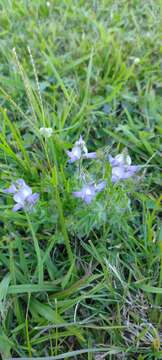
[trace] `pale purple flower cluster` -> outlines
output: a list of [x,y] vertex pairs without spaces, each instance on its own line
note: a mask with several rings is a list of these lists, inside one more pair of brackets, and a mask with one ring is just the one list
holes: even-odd
[[109,161],[112,167],[112,182],[115,183],[121,180],[127,179],[128,178],[132,176],[141,169],[141,166],[135,165],[131,165],[131,159],[129,155],[124,155],[126,154],[122,153],[120,154],[119,154],[113,158],[110,154],[109,157]]
[[[141,169],[141,166],[133,165],[131,165],[131,157],[123,152],[114,157],[113,158],[110,154],[108,158],[112,168],[112,178],[111,176],[112,183],[115,183],[121,180],[127,179],[128,178],[132,176]],[[80,198],[87,204],[91,203],[91,201],[95,198],[96,194],[100,192],[104,189],[106,185],[106,181],[102,181],[97,185],[94,183],[85,184],[81,190],[73,192],[73,194],[76,198]],[[67,151],[67,155],[69,156],[70,160],[69,162],[72,163],[80,159],[94,159],[97,157],[96,152],[87,153],[89,152],[81,135],[78,141],[77,140],[71,151]]]
[[106,185],[106,181],[103,181],[97,184],[97,185],[94,183],[87,184],[83,186],[83,188],[79,191],[77,191],[73,192],[74,197],[79,198],[81,198],[86,204],[90,204],[93,199],[94,199],[96,195],[104,189]]
[[33,206],[35,205],[39,198],[39,194],[38,193],[34,193],[33,195],[31,187],[28,186],[23,179],[18,179],[14,184],[13,182],[9,188],[4,190],[5,193],[8,193],[13,194],[13,198],[16,203],[12,210],[15,212],[21,209],[27,210],[32,210]]
[[79,140],[75,142],[75,145],[73,147],[71,151],[66,151],[66,152],[69,157],[70,158],[69,163],[72,163],[78,160],[83,159],[95,159],[96,157],[96,152],[92,152],[88,153],[88,151],[84,141],[81,135],[79,139]]

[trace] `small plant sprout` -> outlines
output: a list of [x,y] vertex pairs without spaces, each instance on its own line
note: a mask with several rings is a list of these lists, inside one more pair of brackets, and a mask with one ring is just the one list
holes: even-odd
[[69,158],[70,158],[69,163],[72,163],[78,160],[83,159],[95,159],[96,157],[96,152],[92,152],[88,153],[88,150],[82,137],[81,135],[79,139],[79,140],[75,142],[75,144],[71,151],[66,151],[67,154]]
[[119,154],[113,158],[110,154],[109,157],[109,161],[112,167],[112,182],[114,183],[128,178],[132,176],[141,169],[141,166],[137,165],[131,165],[131,157],[123,152],[124,153]]
[[73,196],[77,198],[81,198],[86,204],[90,204],[97,194],[98,193],[102,191],[105,187],[106,185],[106,181],[103,181],[97,184],[97,185],[93,183],[88,184],[84,185],[82,189],[79,191],[77,191],[73,192]]
[[34,193],[33,195],[31,187],[28,186],[23,179],[18,179],[15,183],[11,184],[11,186],[7,189],[4,190],[5,193],[13,194],[13,198],[16,203],[12,210],[15,212],[19,210],[23,209],[26,211],[31,211],[34,206],[38,200],[39,199],[39,195],[38,193]]
[[40,134],[46,138],[50,138],[51,137],[53,133],[53,129],[49,127],[48,128],[44,127],[41,127],[39,130]]

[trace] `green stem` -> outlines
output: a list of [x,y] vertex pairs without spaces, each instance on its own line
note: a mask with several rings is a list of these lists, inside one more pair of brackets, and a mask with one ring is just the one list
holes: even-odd
[[54,138],[51,142],[49,138],[49,144],[54,162],[55,165],[53,170],[51,163],[50,165],[50,161],[48,153],[47,144],[48,143],[45,143],[44,148],[46,156],[50,170],[52,177],[52,184],[55,188],[56,198],[57,206],[59,214],[60,225],[66,248],[69,260],[72,266],[73,262],[73,253],[71,247],[70,242],[67,231],[65,223],[65,221],[62,204],[61,202],[58,184],[58,176],[59,170],[57,158],[56,153],[55,144],[55,140]]
[[36,238],[34,230],[32,224],[30,220],[30,218],[27,212],[26,211],[26,216],[28,223],[32,236],[35,250],[37,258],[38,268],[38,274],[39,284],[43,284],[43,263],[41,257],[41,252],[37,238]]
[[[160,251],[160,271],[159,280],[158,287],[160,288],[162,285],[162,239],[160,239],[159,247]],[[157,294],[156,297],[155,302],[156,306],[160,306],[162,301],[162,297],[161,294]],[[158,321],[158,325],[160,325],[162,320],[162,316],[161,311],[159,315],[159,310],[157,310]],[[161,233],[160,237],[162,235]]]
[[[13,245],[11,241],[10,241],[8,245],[9,249],[9,256],[10,262],[9,264],[10,268],[11,280],[13,285],[16,285],[16,272],[14,259],[13,250]],[[18,323],[22,323],[23,320],[20,308],[19,299],[15,296],[13,296],[13,301],[15,313]]]

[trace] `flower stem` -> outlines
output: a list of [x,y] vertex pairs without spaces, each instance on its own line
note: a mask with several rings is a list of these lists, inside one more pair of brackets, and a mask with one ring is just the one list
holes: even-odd
[[27,212],[26,211],[26,216],[28,223],[32,236],[33,241],[36,254],[37,258],[38,268],[38,276],[39,284],[42,284],[43,282],[43,263],[41,257],[41,252],[38,241],[36,237],[34,229],[29,216]]

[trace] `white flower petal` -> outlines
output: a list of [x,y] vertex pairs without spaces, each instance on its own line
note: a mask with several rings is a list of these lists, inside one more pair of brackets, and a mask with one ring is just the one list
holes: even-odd
[[52,136],[53,130],[52,128],[41,127],[39,130],[40,134],[48,138]]

